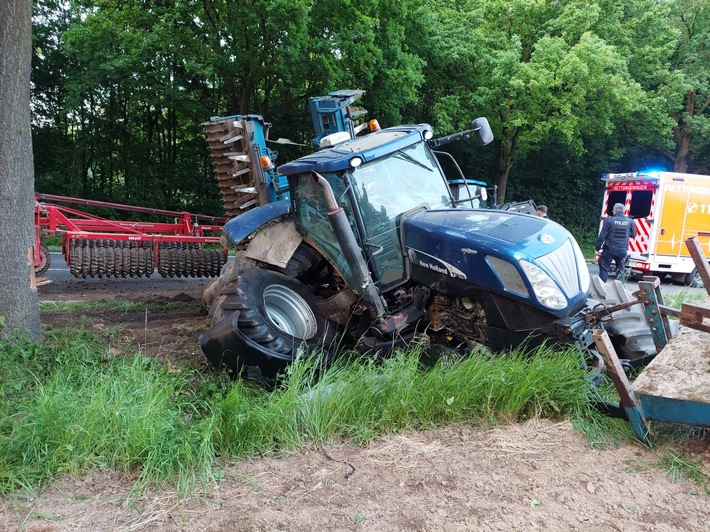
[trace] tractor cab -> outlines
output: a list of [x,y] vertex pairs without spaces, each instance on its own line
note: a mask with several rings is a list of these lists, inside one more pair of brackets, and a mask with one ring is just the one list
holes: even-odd
[[329,207],[321,185],[313,177],[317,174],[323,178],[332,191],[339,208],[343,209],[358,246],[381,293],[399,286],[408,279],[409,273],[404,257],[399,229],[402,219],[410,214],[430,209],[453,208],[454,200],[446,178],[433,153],[425,142],[431,135],[431,129],[425,125],[390,128],[344,142],[329,150],[315,153],[279,167],[279,172],[288,177],[292,203],[298,229],[310,242],[321,248],[354,290],[356,282],[339,246],[337,237],[326,216]]

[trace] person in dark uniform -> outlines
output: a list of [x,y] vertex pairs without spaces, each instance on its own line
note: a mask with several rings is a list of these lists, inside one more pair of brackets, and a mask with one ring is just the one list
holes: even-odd
[[617,279],[622,279],[624,270],[624,260],[628,252],[628,242],[630,238],[636,238],[636,232],[632,219],[623,215],[624,205],[620,203],[613,205],[613,215],[605,219],[595,245],[595,249],[601,252],[598,262],[600,279],[605,282],[608,280],[608,270],[613,261],[616,265],[617,271]]

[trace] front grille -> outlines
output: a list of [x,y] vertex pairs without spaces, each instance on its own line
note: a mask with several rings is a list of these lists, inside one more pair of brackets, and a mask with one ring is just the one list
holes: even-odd
[[563,245],[550,253],[537,259],[537,262],[545,268],[552,276],[556,280],[560,283],[562,289],[567,296],[571,298],[580,292],[581,288],[579,284],[578,268],[574,249],[571,240],[568,239]]

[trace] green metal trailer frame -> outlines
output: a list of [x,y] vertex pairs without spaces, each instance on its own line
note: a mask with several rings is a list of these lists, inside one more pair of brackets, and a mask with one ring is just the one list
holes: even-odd
[[[598,330],[593,333],[596,346],[604,358],[608,373],[618,392],[624,409],[635,433],[639,439],[648,442],[654,437],[648,421],[658,421],[705,427],[710,427],[710,269],[697,240],[694,236],[686,241],[708,293],[708,297],[697,304],[683,304],[679,311],[665,306],[659,289],[660,283],[657,277],[649,277],[639,283],[640,291],[639,303],[644,304],[645,313],[655,335],[660,352],[631,384],[628,379],[606,331]],[[671,337],[667,319],[669,315],[679,317],[681,328],[677,335]]]

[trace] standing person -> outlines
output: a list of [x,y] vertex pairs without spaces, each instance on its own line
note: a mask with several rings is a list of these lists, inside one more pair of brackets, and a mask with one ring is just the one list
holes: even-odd
[[537,205],[536,215],[543,218],[549,218],[548,215],[548,209],[546,205]]
[[618,203],[613,206],[613,215],[605,219],[595,245],[596,251],[601,251],[598,261],[600,279],[605,282],[608,280],[608,270],[613,261],[616,265],[617,271],[617,279],[622,279],[624,270],[624,260],[628,252],[628,242],[630,238],[636,238],[636,232],[633,220],[623,214],[624,208],[624,204]]

